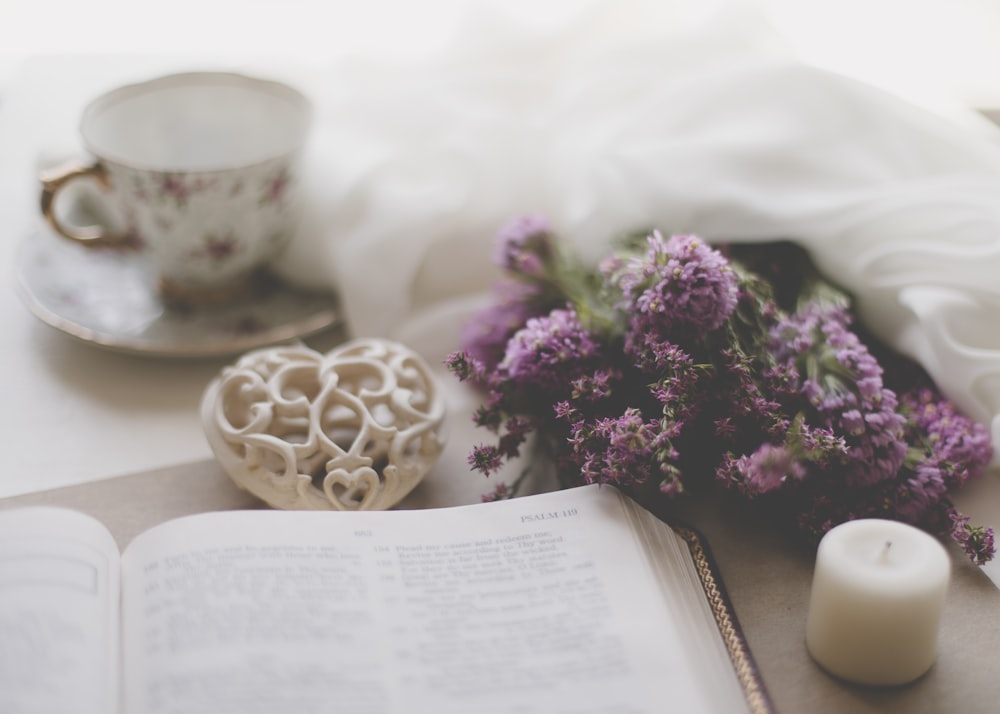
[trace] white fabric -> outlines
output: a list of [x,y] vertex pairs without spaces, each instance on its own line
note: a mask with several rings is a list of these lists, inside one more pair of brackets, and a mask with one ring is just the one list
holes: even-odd
[[[324,175],[317,197],[325,208],[320,231],[285,258],[282,270],[301,279],[322,281],[333,275],[354,334],[394,336],[443,310],[453,321],[454,303],[484,291],[495,276],[490,260],[495,229],[515,214],[541,211],[588,259],[600,259],[613,235],[654,225],[667,232],[695,232],[710,240],[751,241],[790,237],[809,248],[825,273],[855,294],[866,323],[890,343],[921,361],[941,386],[971,416],[991,425],[995,441],[1000,444],[1000,280],[1000,144],[990,132],[973,132],[856,81],[784,60],[734,25],[717,27],[709,37],[664,37],[630,28],[617,34],[594,20],[558,35],[518,37],[476,51],[451,53],[439,62],[406,69],[354,66],[327,86],[314,156]],[[329,258],[317,263],[317,249]]]

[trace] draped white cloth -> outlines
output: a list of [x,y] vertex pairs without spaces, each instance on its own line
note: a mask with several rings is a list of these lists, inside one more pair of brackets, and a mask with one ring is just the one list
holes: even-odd
[[517,213],[540,212],[589,259],[599,259],[619,232],[656,226],[665,232],[692,232],[719,242],[792,238],[807,247],[827,275],[854,293],[864,320],[881,337],[923,363],[946,393],[971,416],[991,425],[995,443],[1000,443],[1000,147],[997,137],[954,124],[862,83],[783,59],[735,24],[716,27],[708,36],[660,36],[636,22],[627,27],[602,27],[599,13],[578,27],[555,34],[507,37],[501,42],[446,54],[437,61],[411,67],[344,66],[322,87],[320,121],[313,153],[323,178],[315,183],[323,228],[284,257],[281,270],[305,280],[334,282],[355,335],[412,336],[431,326],[449,336],[441,352],[454,348],[463,305],[482,299],[496,273],[490,262],[495,229]]

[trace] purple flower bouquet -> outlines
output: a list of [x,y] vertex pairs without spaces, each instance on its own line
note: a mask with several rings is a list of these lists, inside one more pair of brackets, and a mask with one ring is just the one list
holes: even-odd
[[[646,505],[713,488],[768,509],[814,542],[839,522],[877,516],[903,521],[957,541],[977,564],[989,561],[995,552],[992,529],[972,525],[952,504],[947,494],[984,471],[993,452],[985,427],[962,416],[915,363],[885,348],[853,324],[848,296],[818,274],[804,251],[791,243],[711,246],[694,235],[663,236],[658,232],[629,238],[597,267],[586,266],[563,249],[543,218],[529,215],[510,222],[498,235],[497,261],[507,274],[497,288],[497,302],[469,324],[461,351],[449,356],[448,366],[457,377],[484,388],[487,397],[473,418],[494,437],[473,450],[469,463],[487,477],[519,453],[532,433],[548,449],[562,484],[612,483]],[[484,499],[514,497],[523,477],[500,486]]]

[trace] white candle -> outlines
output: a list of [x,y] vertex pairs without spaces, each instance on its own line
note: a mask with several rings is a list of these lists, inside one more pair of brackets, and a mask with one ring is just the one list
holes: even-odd
[[934,663],[941,614],[950,575],[950,560],[944,547],[932,536],[914,527],[897,522],[878,519],[863,519],[845,523],[830,530],[821,541],[817,553],[806,631],[807,648],[814,659],[831,674],[857,683],[873,685],[897,685],[909,682],[923,675]]

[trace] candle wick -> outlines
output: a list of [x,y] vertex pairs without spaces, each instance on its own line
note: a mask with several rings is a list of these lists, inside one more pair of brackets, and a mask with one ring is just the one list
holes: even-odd
[[892,546],[892,540],[886,540],[884,547],[880,553],[879,558],[879,562],[885,564],[889,564],[889,553]]

